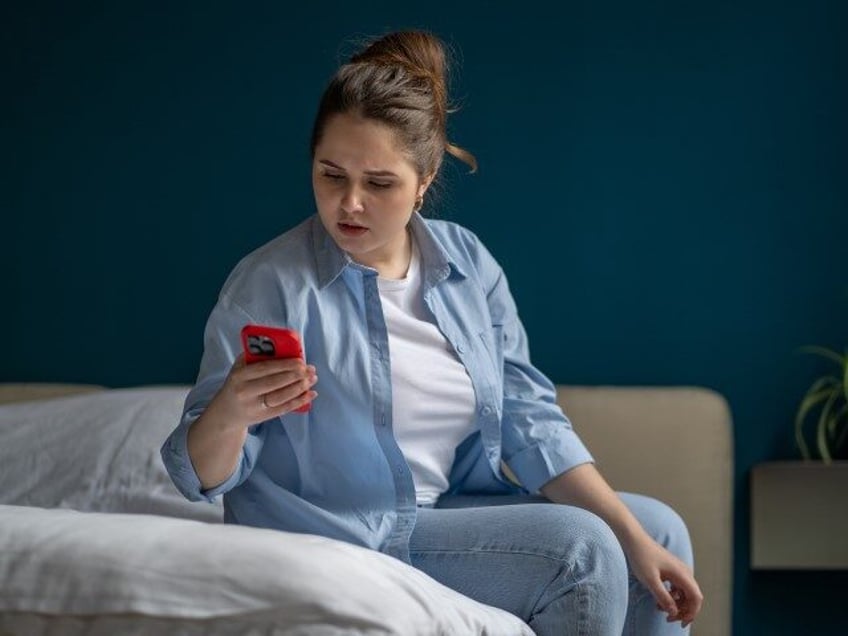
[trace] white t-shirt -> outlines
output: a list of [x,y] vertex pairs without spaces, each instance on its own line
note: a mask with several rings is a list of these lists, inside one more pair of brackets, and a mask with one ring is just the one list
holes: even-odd
[[421,288],[421,265],[418,250],[413,239],[411,262],[407,277],[401,280],[377,278],[389,343],[392,392],[392,416],[394,435],[412,471],[418,504],[432,504],[448,488],[448,476],[455,457],[455,449],[474,429],[475,396],[469,376],[450,345],[433,321],[423,299]]

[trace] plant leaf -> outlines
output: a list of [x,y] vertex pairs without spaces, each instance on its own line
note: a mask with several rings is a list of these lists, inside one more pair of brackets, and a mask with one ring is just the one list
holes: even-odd
[[846,363],[846,357],[828,348],[819,346],[804,346],[799,348],[799,352],[808,353],[821,356],[831,360],[837,364],[841,369],[845,367]]
[[835,392],[831,392],[820,413],[816,429],[816,434],[817,446],[821,457],[825,464],[829,464],[832,460],[832,457],[828,443],[827,431],[831,410],[841,394]]
[[845,362],[843,372],[843,392],[845,400],[848,401],[848,350],[846,350]]
[[834,445],[834,449],[841,449],[846,442],[848,435],[848,403],[842,405],[842,407],[837,415],[837,420],[844,420],[843,426],[841,428],[838,432]]
[[821,378],[812,385],[803,398],[795,417],[795,430],[796,442],[804,460],[810,460],[811,456],[809,449],[804,438],[803,426],[807,416],[814,407],[825,400],[829,399],[833,391],[832,389],[822,389],[817,385],[823,385],[828,378]]
[[827,391],[838,391],[841,383],[839,378],[833,375],[828,375],[816,379],[806,392],[805,396],[824,389],[828,386]]

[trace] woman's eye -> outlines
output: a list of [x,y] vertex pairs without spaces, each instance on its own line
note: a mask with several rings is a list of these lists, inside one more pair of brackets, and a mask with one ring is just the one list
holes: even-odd
[[[341,182],[347,179],[345,174],[325,172],[322,176],[332,182]],[[368,181],[368,186],[379,189],[385,189],[390,188],[393,184],[392,182],[372,181]]]

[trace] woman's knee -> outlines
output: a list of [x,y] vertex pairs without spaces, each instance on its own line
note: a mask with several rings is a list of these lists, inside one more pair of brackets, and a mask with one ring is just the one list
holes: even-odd
[[599,516],[580,508],[560,506],[545,506],[548,518],[539,519],[542,523],[546,523],[554,534],[550,543],[562,552],[561,557],[563,561],[570,563],[571,573],[586,580],[590,579],[609,586],[626,589],[627,575],[627,564],[622,548],[609,526]]
[[624,624],[628,602],[628,569],[621,545],[607,524],[597,516],[583,509],[563,506],[544,506],[545,510],[538,520],[545,528],[547,542],[556,552],[556,557],[561,563],[560,575],[551,581],[537,603],[535,614],[529,625],[539,633],[573,633],[563,629],[563,625],[574,624],[576,633],[620,634]]
[[688,529],[682,517],[670,506],[659,500],[648,496],[630,493],[619,493],[621,498],[637,519],[645,530],[654,540],[691,566],[693,561],[691,540]]

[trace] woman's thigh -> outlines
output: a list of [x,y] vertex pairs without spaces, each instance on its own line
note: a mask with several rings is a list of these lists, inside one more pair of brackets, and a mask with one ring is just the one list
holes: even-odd
[[554,504],[537,497],[482,497],[444,498],[437,508],[421,508],[410,544],[412,564],[444,584],[474,599],[506,610],[522,618],[539,634],[566,633],[620,634],[626,610],[628,589],[626,564],[620,546],[606,524],[593,514],[579,508]]
[[[689,565],[693,566],[693,558],[691,542],[685,523],[675,510],[666,504],[652,497],[628,492],[618,492],[617,494],[646,531],[649,536]],[[438,509],[448,509],[526,504],[541,504],[556,505],[542,495],[456,495],[446,496],[438,501]]]

